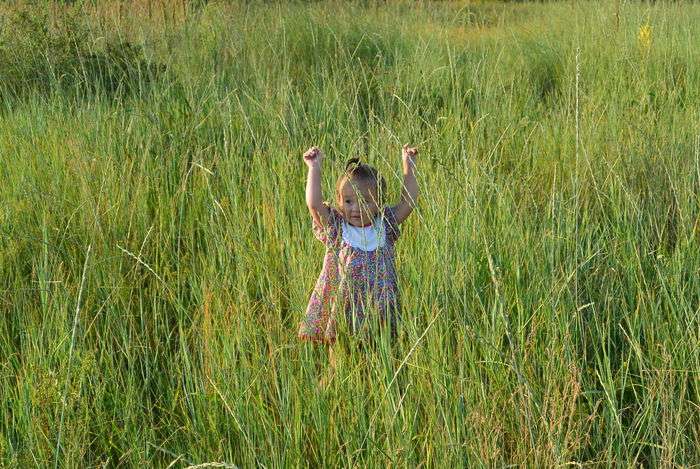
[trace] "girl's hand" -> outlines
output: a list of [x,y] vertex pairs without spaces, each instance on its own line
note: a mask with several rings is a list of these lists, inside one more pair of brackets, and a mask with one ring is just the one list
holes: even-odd
[[397,205],[393,207],[395,219],[397,224],[401,224],[410,214],[416,205],[419,193],[419,189],[414,171],[418,153],[417,149],[405,144],[402,150],[402,161],[404,181],[403,185],[401,201]]
[[315,223],[323,227],[328,226],[330,215],[330,209],[323,202],[320,180],[321,174],[320,165],[324,155],[322,151],[314,145],[303,154],[304,161],[308,167],[308,172],[306,188],[306,204]]
[[315,146],[313,146],[306,151],[303,156],[305,162],[309,168],[317,166],[320,166],[322,160],[324,156],[322,150]]
[[404,162],[408,162],[415,163],[415,162],[417,158],[418,152],[417,148],[411,147],[407,144],[406,143],[403,147],[402,152],[402,158]]

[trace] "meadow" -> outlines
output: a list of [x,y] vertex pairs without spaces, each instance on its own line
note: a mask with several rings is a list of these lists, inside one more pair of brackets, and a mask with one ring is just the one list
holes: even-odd
[[[700,467],[700,5],[688,2],[183,2],[39,2],[3,2],[0,16],[0,467],[669,467]],[[312,144],[326,150],[321,182],[327,199],[347,158],[360,155],[379,168],[398,201],[402,143],[418,146],[419,207],[403,226],[396,253],[404,316],[399,341],[361,352],[341,337],[338,372],[326,390],[317,385],[328,360],[325,349],[297,341],[296,330],[321,266],[323,247],[313,236],[304,197],[306,170],[301,155]]]

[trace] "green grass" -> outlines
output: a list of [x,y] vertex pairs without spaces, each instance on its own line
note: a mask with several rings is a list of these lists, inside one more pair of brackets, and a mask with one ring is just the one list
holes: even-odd
[[[403,467],[605,466],[696,467],[700,462],[700,113],[700,6],[683,3],[451,3],[445,2],[244,4],[198,3],[183,21],[139,14],[119,19],[81,14],[81,5],[25,8],[5,5],[0,15],[18,27],[0,33],[0,457],[2,467],[162,467],[221,462],[242,467],[398,466]],[[400,342],[368,351],[339,347],[341,366],[328,391],[316,388],[328,360],[324,349],[298,342],[296,331],[321,265],[323,246],[314,239],[304,199],[305,169],[300,154],[313,144],[326,150],[322,183],[327,199],[346,158],[360,153],[381,170],[397,199],[400,191],[400,147],[405,141],[419,146],[420,206],[404,226],[396,254],[404,307]],[[653,28],[649,49],[637,40],[641,24]]]

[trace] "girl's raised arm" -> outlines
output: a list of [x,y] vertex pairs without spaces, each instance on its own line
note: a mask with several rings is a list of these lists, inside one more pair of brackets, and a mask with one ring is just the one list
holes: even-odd
[[306,189],[306,204],[314,221],[322,227],[327,227],[330,214],[330,210],[323,202],[320,180],[320,173],[321,161],[324,155],[319,148],[314,146],[305,152],[303,156],[308,169]]
[[414,170],[418,153],[417,149],[405,144],[402,150],[402,162],[404,179],[401,200],[394,208],[395,217],[397,224],[402,223],[410,214],[416,205],[419,193],[418,185],[415,177]]

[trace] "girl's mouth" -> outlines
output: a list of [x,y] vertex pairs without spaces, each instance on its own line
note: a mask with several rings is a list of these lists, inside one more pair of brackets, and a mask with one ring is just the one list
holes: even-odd
[[361,217],[357,216],[350,218],[360,227],[366,227],[371,225],[373,223],[370,221],[364,221],[363,223],[363,219]]

